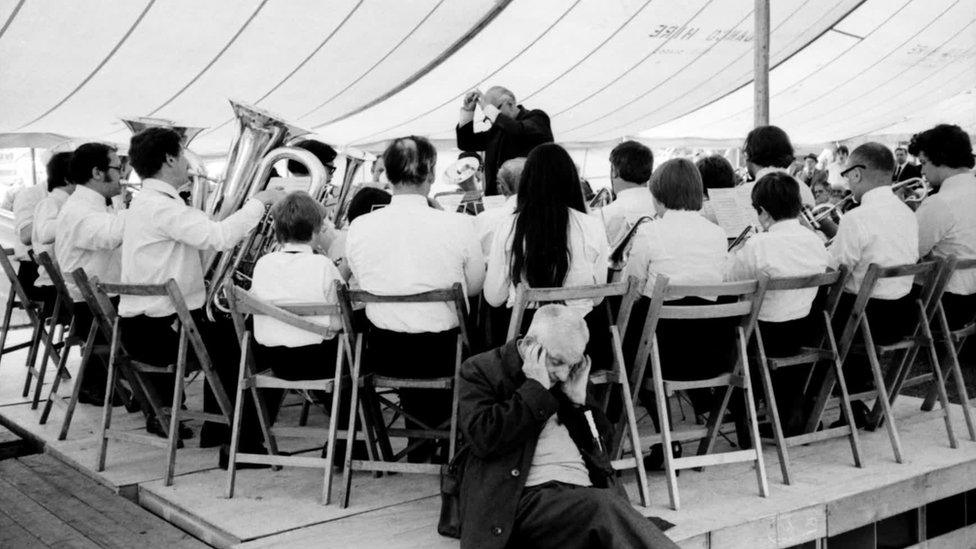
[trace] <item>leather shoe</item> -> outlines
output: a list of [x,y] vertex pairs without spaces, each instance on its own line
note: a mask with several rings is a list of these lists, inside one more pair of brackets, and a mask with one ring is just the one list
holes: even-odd
[[[664,457],[662,444],[658,443],[651,446],[649,454],[644,457],[644,462],[645,470],[650,471],[659,471],[664,469]],[[672,441],[672,456],[679,459],[683,453],[683,449],[681,443],[677,441]],[[680,475],[680,470],[676,473]]]
[[[155,417],[148,417],[146,421],[146,428],[147,432],[162,438],[168,438],[160,423]],[[183,439],[189,439],[193,437],[193,430],[182,423],[179,423],[177,448],[183,448]]]
[[[229,445],[222,445],[219,450],[218,463],[220,469],[227,470],[229,466]],[[239,470],[246,469],[264,469],[272,467],[268,464],[248,463],[240,463],[240,462],[235,465],[235,469]],[[267,450],[262,448],[245,451],[238,450],[243,453],[260,454],[267,454]]]

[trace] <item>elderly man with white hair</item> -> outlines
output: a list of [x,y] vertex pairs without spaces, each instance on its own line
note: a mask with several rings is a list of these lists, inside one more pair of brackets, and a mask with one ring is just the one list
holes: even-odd
[[466,360],[461,369],[459,422],[470,448],[461,483],[461,548],[544,547],[633,547],[652,548],[677,547],[631,505],[617,481],[605,448],[611,439],[611,426],[601,411],[590,406],[588,391],[590,360],[584,353],[589,336],[586,324],[576,311],[563,305],[545,305],[536,311],[526,336]]

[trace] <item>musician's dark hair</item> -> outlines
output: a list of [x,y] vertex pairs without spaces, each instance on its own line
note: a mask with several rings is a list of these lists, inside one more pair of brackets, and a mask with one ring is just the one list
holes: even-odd
[[627,182],[644,185],[649,180],[654,166],[654,158],[651,149],[640,143],[629,139],[619,144],[612,149],[609,160],[611,165],[616,171],[618,177]]
[[[310,139],[306,139],[295,143],[294,146],[309,151],[325,166],[332,166],[337,156],[336,150],[329,145],[322,142]],[[307,176],[309,172],[303,163],[290,158],[287,163],[287,168],[290,173],[297,176]]]
[[394,139],[383,153],[383,159],[388,179],[394,185],[399,184],[420,185],[432,179],[435,171],[437,153],[430,141],[423,137],[413,135]]
[[751,192],[752,205],[758,212],[761,207],[776,221],[798,217],[802,207],[799,189],[799,185],[795,179],[787,173],[779,172],[773,172],[764,176],[757,181]]
[[570,208],[582,213],[586,212],[579,176],[576,166],[567,151],[559,145],[548,143],[536,147],[528,154],[519,185],[515,221],[513,229],[512,252],[510,271],[512,282],[517,284],[524,279],[532,287],[562,287],[571,260],[569,241]]
[[854,149],[850,156],[857,161],[848,161],[848,165],[863,164],[868,168],[890,174],[894,174],[895,162],[893,154],[888,147],[880,143],[873,142],[869,142],[861,145]]
[[906,153],[906,155],[908,151],[906,147],[904,146],[897,146],[894,150],[895,153],[899,152],[897,151],[902,151]]
[[272,208],[271,213],[277,240],[282,243],[293,242],[303,243],[310,241],[321,228],[325,214],[324,207],[306,192],[302,191],[294,191],[287,195]]
[[725,157],[715,154],[701,158],[696,162],[696,166],[700,174],[703,186],[705,190],[716,188],[731,188],[735,187],[735,172],[730,162]]
[[811,159],[815,161],[818,161],[818,157],[814,154],[812,153],[808,153],[805,157],[804,155],[804,160]]
[[758,126],[748,133],[743,148],[749,162],[762,167],[771,167],[788,168],[794,160],[794,149],[786,132],[777,126]]
[[674,158],[663,163],[655,170],[650,179],[649,186],[651,193],[657,201],[669,209],[676,210],[689,210],[696,211],[702,209],[703,197],[703,187],[701,175],[695,164],[685,158]]
[[183,147],[181,135],[173,129],[161,127],[151,127],[143,130],[134,135],[130,140],[129,155],[130,163],[141,179],[150,178],[157,174],[165,162],[167,155],[178,157]]
[[110,154],[116,150],[113,146],[102,143],[92,142],[83,144],[76,148],[70,157],[70,164],[68,177],[72,182],[83,185],[93,178],[92,170],[96,168],[103,171],[107,171],[110,163]]
[[[66,186],[74,182],[74,180],[70,173],[72,158],[72,152],[58,152],[53,155],[46,164],[47,184],[47,188],[49,192],[57,188]],[[108,161],[106,154],[106,162]]]
[[849,155],[849,150],[847,146],[845,145],[838,145],[835,149],[835,153]]
[[362,215],[370,213],[378,205],[387,205],[391,203],[392,196],[384,190],[373,187],[365,187],[357,191],[350,201],[348,207],[346,216],[349,223]]
[[956,125],[940,124],[928,130],[913,135],[907,150],[915,157],[924,152],[928,161],[935,166],[945,166],[951,168],[973,168],[975,163],[970,137],[963,129]]
[[478,162],[479,169],[482,169],[484,166],[484,162],[480,154],[476,152],[472,151],[462,151],[458,156],[458,160],[466,158],[475,158]]

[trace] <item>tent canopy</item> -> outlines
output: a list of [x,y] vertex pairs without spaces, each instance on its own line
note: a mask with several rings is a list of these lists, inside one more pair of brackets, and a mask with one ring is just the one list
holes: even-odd
[[[228,97],[265,108],[337,145],[370,144],[408,133],[450,140],[463,93],[497,84],[507,86],[526,107],[548,111],[559,142],[604,142],[635,135],[651,139],[740,140],[752,125],[753,0],[465,0],[331,0],[97,0],[53,2],[0,0],[0,133],[49,133],[122,142],[130,136],[118,118],[149,116],[207,128],[192,144],[203,155],[224,152],[236,131]],[[942,121],[976,128],[976,0],[778,0],[771,2],[770,117],[799,143],[818,143],[880,133],[910,133]]]

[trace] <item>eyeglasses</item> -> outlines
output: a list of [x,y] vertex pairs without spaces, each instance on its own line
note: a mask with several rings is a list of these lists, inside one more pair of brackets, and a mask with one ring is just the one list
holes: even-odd
[[122,170],[122,165],[109,165],[108,167],[107,165],[106,171],[113,169],[119,170],[121,174]]
[[850,172],[856,169],[866,169],[866,166],[861,164],[857,164],[852,166],[851,166],[844,170],[840,172],[840,176],[846,178]]

